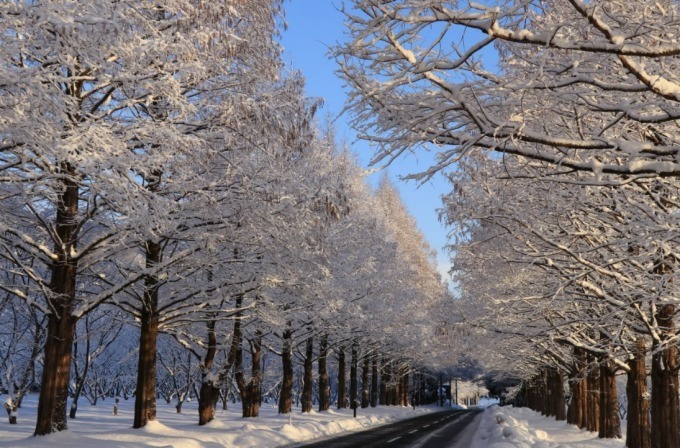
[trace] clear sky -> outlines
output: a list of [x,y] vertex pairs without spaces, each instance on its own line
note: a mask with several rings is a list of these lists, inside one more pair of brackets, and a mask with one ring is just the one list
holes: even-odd
[[[329,46],[344,40],[343,14],[337,10],[343,2],[332,0],[288,0],[284,5],[287,30],[283,31],[282,44],[285,50],[284,60],[293,68],[301,71],[307,80],[307,92],[310,96],[324,98],[325,105],[319,114],[322,118],[326,113],[334,118],[339,138],[349,143],[353,151],[357,153],[364,165],[371,159],[372,151],[367,142],[357,140],[354,133],[347,124],[349,117],[338,115],[344,106],[345,98],[342,80],[335,75],[336,65],[329,57]],[[421,231],[438,254],[440,272],[445,273],[449,268],[448,253],[442,248],[447,242],[445,228],[439,223],[437,209],[441,207],[441,195],[451,190],[446,181],[440,176],[423,185],[399,180],[395,181],[410,212],[415,218]],[[388,168],[388,175],[396,180],[401,176],[423,170],[430,165],[431,155],[422,153],[419,157],[411,156],[400,160]],[[382,173],[371,174],[371,183],[375,185]]]

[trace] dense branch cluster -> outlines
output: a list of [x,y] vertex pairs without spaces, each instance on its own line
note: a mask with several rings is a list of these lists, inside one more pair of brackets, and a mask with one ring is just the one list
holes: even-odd
[[[395,403],[408,399],[409,371],[426,366],[438,353],[437,339],[444,321],[446,292],[429,249],[389,181],[373,193],[350,155],[336,149],[332,132],[316,132],[314,116],[318,104],[305,97],[301,75],[285,73],[276,39],[281,3],[272,0],[195,2],[169,0],[106,2],[4,2],[0,7],[0,314],[2,324],[2,387],[21,396],[32,388],[40,391],[36,436],[67,429],[67,402],[74,418],[81,395],[94,403],[108,396],[135,397],[135,428],[155,419],[157,393],[177,398],[178,411],[189,393],[199,396],[201,424],[212,420],[218,397],[236,384],[246,416],[256,416],[263,395],[277,399],[281,413],[291,412],[294,364],[304,365],[304,401],[311,404],[313,361],[319,366],[318,389],[326,410],[331,403],[328,364],[344,376],[346,349],[354,367],[361,361],[366,373],[361,383],[367,392],[369,361],[373,387],[378,387],[378,365],[382,372],[383,404],[389,391],[400,391]],[[270,363],[261,371],[263,354],[281,356],[282,366]],[[354,397],[359,383],[354,369],[351,381]],[[426,354],[418,346],[422,340],[432,341]],[[346,394],[336,399],[344,407]]]
[[[438,152],[435,165],[411,176],[421,180],[446,171],[453,191],[445,196],[442,217],[451,227],[453,274],[460,293],[461,323],[472,343],[493,347],[485,356],[487,365],[524,381],[515,399],[608,437],[620,437],[616,384],[616,375],[627,377],[627,445],[633,447],[674,447],[680,445],[678,318],[679,215],[678,184],[680,153],[679,112],[680,12],[676,1],[556,0],[511,0],[480,2],[355,0],[346,13],[350,29],[349,40],[335,49],[341,74],[351,88],[350,110],[363,137],[376,143],[375,163],[388,163],[406,151],[428,149]],[[564,377],[569,387],[569,413],[564,417]],[[651,375],[651,391],[645,380]]]
[[478,149],[527,156],[540,166],[551,165],[556,172],[578,171],[631,177],[676,176],[680,174],[675,123],[679,117],[680,81],[677,76],[677,56],[680,51],[677,3],[670,1],[650,1],[634,2],[565,0],[561,1],[507,0],[488,4],[471,2],[359,0],[348,14],[351,32],[349,41],[335,50],[342,74],[351,88],[351,108],[356,117],[355,124],[365,137],[380,145],[374,162],[389,160],[424,142],[440,146],[438,163],[419,176],[430,176]]

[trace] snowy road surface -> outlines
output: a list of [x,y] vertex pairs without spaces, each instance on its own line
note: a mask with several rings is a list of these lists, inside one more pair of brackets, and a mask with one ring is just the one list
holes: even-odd
[[301,444],[294,447],[315,448],[354,448],[358,447],[411,448],[466,448],[470,446],[472,438],[479,423],[481,411],[453,410],[452,411],[438,412],[422,416],[369,430],[305,445]]

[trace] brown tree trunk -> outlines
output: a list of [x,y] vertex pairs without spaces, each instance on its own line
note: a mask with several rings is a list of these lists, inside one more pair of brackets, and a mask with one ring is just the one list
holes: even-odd
[[552,408],[550,414],[554,416],[558,421],[562,421],[566,420],[566,413],[564,389],[564,380],[562,372],[556,369],[550,369],[548,373],[548,379],[549,383],[548,388],[548,393],[550,397],[550,401]]
[[242,417],[246,418],[259,416],[260,403],[261,399],[261,332],[257,330],[254,338],[249,341],[251,352],[252,363],[251,368],[251,379],[246,383],[243,367],[243,355],[242,344],[237,348],[234,367],[235,367],[235,378],[238,386],[242,404]]
[[[75,327],[77,319],[72,316],[76,290],[77,261],[70,255],[76,252],[76,237],[79,191],[76,183],[68,179],[63,181],[64,190],[59,199],[55,223],[55,228],[59,243],[55,243],[54,252],[57,258],[50,267],[51,275],[47,300],[48,306],[52,311],[48,316],[46,341],[44,349],[43,370],[35,431],[34,435],[44,435],[67,429],[66,413],[71,362],[71,353]],[[60,165],[66,175],[73,175],[70,165],[64,163]]]
[[628,401],[626,446],[630,448],[651,448],[650,402],[647,388],[645,359],[646,349],[645,342],[641,337],[636,342],[636,350],[633,357],[628,362],[629,370],[627,374],[627,395]]
[[207,323],[208,337],[208,347],[204,361],[201,367],[201,387],[199,391],[198,403],[199,425],[204,425],[214,419],[215,412],[220,390],[219,384],[214,384],[210,373],[217,350],[217,340],[215,330],[216,320],[212,319]]
[[585,365],[586,361],[585,352],[579,348],[574,348],[574,365],[572,374],[569,380],[570,393],[570,397],[569,407],[567,415],[567,423],[575,425],[582,429],[586,427],[586,405],[587,401],[586,396],[586,392],[587,388],[585,376]]
[[319,379],[319,411],[327,411],[330,407],[330,390],[329,377],[327,367],[328,345],[328,335],[323,335],[320,340],[319,347],[318,373]]
[[381,376],[380,381],[380,405],[389,405],[387,397],[388,393],[387,392],[387,385],[390,380],[389,370],[389,366],[385,358],[383,358],[380,371]]
[[401,377],[401,383],[400,404],[403,406],[409,406],[409,378],[408,369],[404,367],[404,372]]
[[[652,422],[651,426],[652,444],[653,448],[676,448],[680,446],[680,406],[678,395],[680,391],[678,379],[678,349],[676,343],[672,342],[662,346],[655,342],[653,348],[651,375],[652,388],[651,417]],[[671,337],[674,329],[673,318],[677,311],[674,305],[667,304],[661,308],[656,317],[660,330],[661,336],[664,341]]]
[[586,428],[588,431],[595,432],[599,431],[600,418],[599,397],[599,370],[593,362],[594,358],[589,354],[587,358],[589,362],[587,378],[587,388],[586,395],[587,399]]
[[581,429],[585,428],[585,421],[586,387],[585,389],[586,382],[585,378],[575,377],[569,379],[570,399],[567,415],[567,423],[575,425]]
[[357,349],[355,345],[352,345],[351,351],[350,372],[350,391],[349,395],[350,403],[350,408],[355,410],[358,406],[358,388],[357,367],[358,369]]
[[370,359],[367,355],[363,360],[362,371],[362,385],[361,404],[361,408],[368,408],[370,401],[370,388],[369,377],[370,363]]
[[303,385],[302,396],[301,411],[304,413],[308,413],[312,411],[313,403],[313,338],[309,337],[306,341],[306,347],[304,363]]
[[610,361],[602,361],[600,364],[600,402],[599,406],[600,410],[599,438],[621,438],[620,418],[618,412],[618,396],[615,371],[614,367]]
[[377,355],[372,357],[372,363],[371,386],[371,391],[370,406],[375,408],[378,404],[379,397],[378,376],[378,359]]
[[[159,284],[158,276],[149,275],[145,277],[143,301],[140,316],[141,325],[140,332],[140,340],[134,414],[133,428],[139,428],[156,419],[156,373],[157,337],[159,322],[158,310]],[[146,268],[152,268],[160,262],[161,258],[162,247],[160,243],[146,241]]]
[[337,408],[342,409],[347,408],[347,401],[346,378],[346,359],[344,349],[340,348],[338,352],[338,397]]
[[282,339],[282,367],[283,373],[281,391],[279,401],[279,414],[285,414],[290,413],[292,409],[293,391],[293,371],[292,348],[292,332],[290,329],[286,329],[283,334]]

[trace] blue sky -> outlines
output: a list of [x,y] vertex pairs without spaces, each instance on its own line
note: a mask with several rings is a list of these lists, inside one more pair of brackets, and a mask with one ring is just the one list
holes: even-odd
[[[371,159],[372,151],[366,142],[358,141],[347,123],[349,117],[343,116],[337,117],[344,106],[345,98],[342,81],[335,75],[336,65],[329,57],[329,46],[344,39],[343,15],[335,8],[342,3],[329,0],[290,0],[285,3],[285,18],[288,28],[283,33],[281,42],[285,49],[284,60],[293,68],[301,71],[307,80],[307,92],[310,96],[324,98],[325,105],[319,116],[323,118],[327,113],[334,118],[339,138],[349,143],[353,151],[359,155],[361,161],[365,164]],[[421,231],[438,254],[438,262],[442,273],[447,270],[449,265],[448,256],[443,247],[446,243],[446,229],[439,223],[436,209],[442,206],[440,196],[450,190],[443,178],[439,176],[430,182],[419,186],[412,181],[408,182],[397,180],[397,185],[410,212],[415,218]],[[421,158],[410,156],[400,160],[387,169],[389,176],[395,179],[402,175],[424,170],[429,165],[429,154],[423,154]],[[371,174],[370,182],[375,185],[382,173]]]

